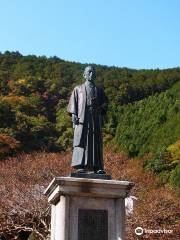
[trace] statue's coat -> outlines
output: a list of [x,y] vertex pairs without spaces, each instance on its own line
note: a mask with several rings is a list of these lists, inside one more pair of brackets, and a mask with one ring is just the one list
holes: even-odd
[[[87,132],[85,128],[86,128],[87,124],[86,123],[87,120],[85,116],[86,116],[86,108],[87,94],[85,84],[81,84],[83,85],[76,86],[73,91],[70,98],[67,110],[71,115],[74,114],[78,117],[79,123],[78,125],[75,125],[74,132],[73,146],[74,148],[72,162],[72,166],[75,166],[83,164],[88,164],[86,163],[82,163],[83,156],[83,152],[86,147],[86,139],[85,133]],[[97,116],[98,120],[102,117],[102,115],[106,114],[108,102],[104,92],[103,89],[96,87],[96,93],[97,101],[99,108],[99,112]],[[94,143],[97,144],[99,143]]]

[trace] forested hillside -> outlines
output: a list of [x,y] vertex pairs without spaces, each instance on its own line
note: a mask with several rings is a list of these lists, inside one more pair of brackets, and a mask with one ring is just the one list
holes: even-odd
[[[0,204],[0,238],[7,240],[18,239],[27,240],[34,239],[49,239],[50,210],[46,198],[42,195],[45,189],[54,176],[67,176],[71,170],[70,165],[72,150],[64,151],[71,147],[73,134],[71,119],[66,110],[70,94],[74,86],[83,82],[82,73],[86,65],[65,61],[56,57],[51,58],[32,56],[23,56],[18,52],[6,52],[0,55],[0,176],[1,182],[0,189],[1,193]],[[173,234],[152,236],[159,239],[177,239],[179,235],[179,217],[178,217],[180,177],[180,68],[161,70],[139,70],[95,65],[97,73],[97,84],[103,86],[109,99],[109,108],[103,129],[105,150],[104,154],[105,170],[112,175],[112,179],[134,181],[136,186],[132,189],[131,194],[137,197],[137,205],[132,216],[127,217],[127,239],[136,239],[134,229],[138,226],[150,229],[173,229]]]
[[180,82],[178,82],[169,89],[164,92],[155,94],[137,102],[119,107],[115,114],[117,125],[115,133],[115,139],[121,149],[129,153],[130,157],[138,156],[142,157],[146,155],[147,160],[144,165],[145,168],[152,170],[156,173],[161,174],[165,181],[169,181],[172,186],[180,186],[180,182],[179,178],[180,174],[180,139],[180,115]]
[[127,151],[133,156],[139,155],[142,156],[146,153],[152,152],[154,153],[158,153],[162,152],[164,148],[170,144],[176,141],[180,135],[180,126],[179,122],[180,118],[180,103],[178,99],[180,99],[180,81],[173,86],[173,87],[166,91],[158,94],[157,93],[133,104],[129,104],[118,108],[118,115],[116,112],[117,120],[118,124],[116,134],[116,139],[119,144],[123,149]]
[[[43,150],[54,151],[59,151],[67,149],[71,145],[72,133],[71,121],[66,112],[66,108],[71,91],[76,84],[83,82],[82,74],[85,65],[79,63],[69,62],[63,60],[56,57],[47,58],[45,57],[38,57],[31,55],[27,56],[23,56],[18,52],[5,52],[0,55],[0,157],[19,151]],[[179,144],[178,140],[180,133],[179,119],[180,119],[179,109],[180,75],[180,68],[161,70],[157,69],[153,70],[139,70],[95,65],[97,73],[97,84],[103,86],[109,99],[110,105],[104,129],[105,134],[104,139],[106,143],[112,141],[118,144],[120,150],[125,151],[131,156],[143,156],[148,154],[149,158],[144,166],[158,172],[160,172],[168,169],[168,174],[177,166],[179,154]],[[171,160],[167,164],[167,154]]]

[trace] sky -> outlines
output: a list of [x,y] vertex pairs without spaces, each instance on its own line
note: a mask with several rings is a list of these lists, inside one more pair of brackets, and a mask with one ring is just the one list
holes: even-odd
[[65,60],[86,63],[92,63],[104,65],[141,69],[160,68],[160,69],[180,66],[180,0],[73,0],[0,0],[0,52],[8,51],[18,51],[22,54],[27,55],[31,54],[41,56],[56,56]]

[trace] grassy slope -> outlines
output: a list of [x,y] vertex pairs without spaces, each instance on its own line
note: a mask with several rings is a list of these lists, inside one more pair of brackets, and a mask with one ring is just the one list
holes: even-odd
[[[54,176],[66,176],[71,171],[70,164],[71,154],[67,152],[63,154],[45,153],[35,153],[28,154],[22,154],[16,157],[7,159],[6,161],[0,162],[0,174],[2,194],[0,200],[0,230],[0,236],[2,233],[9,239],[14,239],[20,229],[28,226],[30,230],[33,222],[34,226],[36,239],[47,239],[48,231],[47,226],[49,222],[49,218],[45,212],[48,206],[47,200],[42,193]],[[137,159],[128,159],[127,157],[109,150],[105,150],[105,167],[108,173],[111,173],[114,179],[125,180],[130,180],[135,182],[135,186],[131,193],[138,198],[136,206],[133,215],[127,218],[126,228],[127,232],[127,239],[130,240],[136,239],[134,229],[139,226],[150,229],[173,229],[173,234],[169,235],[151,236],[150,235],[144,236],[144,239],[158,239],[162,240],[169,239],[173,240],[178,239],[179,230],[178,225],[178,199],[174,192],[166,186],[159,186],[158,177],[151,172],[145,172],[142,166],[144,161]],[[42,225],[41,219],[45,220],[46,224]]]

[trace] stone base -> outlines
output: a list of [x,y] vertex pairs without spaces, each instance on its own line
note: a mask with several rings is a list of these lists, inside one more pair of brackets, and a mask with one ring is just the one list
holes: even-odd
[[56,177],[51,183],[45,191],[45,195],[48,196],[48,201],[52,204],[51,221],[51,240],[124,240],[125,224],[125,198],[134,184],[127,181],[121,181],[109,180],[66,177]]
[[79,173],[73,172],[75,173],[71,173],[70,177],[71,175],[71,177],[82,178],[94,179],[98,179],[111,180],[111,175],[103,174],[89,173]]

